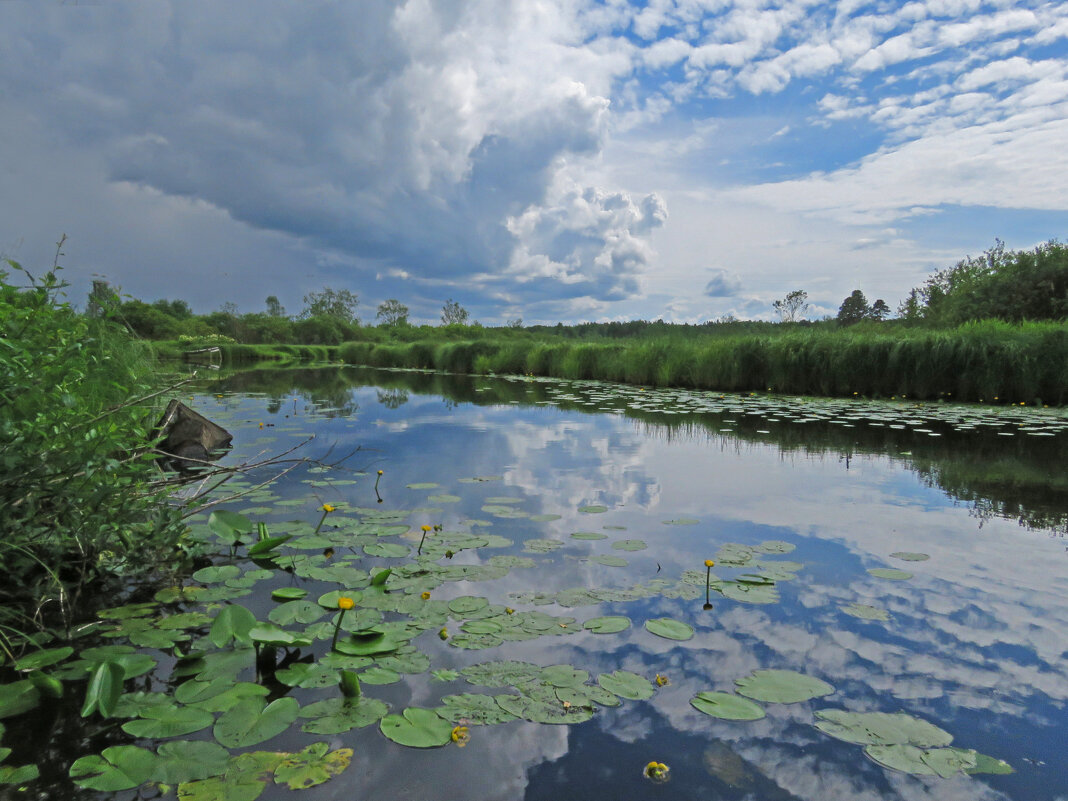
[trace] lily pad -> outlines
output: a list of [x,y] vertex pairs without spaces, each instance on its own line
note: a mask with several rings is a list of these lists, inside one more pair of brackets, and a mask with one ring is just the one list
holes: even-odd
[[224,774],[230,759],[229,751],[216,744],[204,741],[172,741],[159,745],[158,758],[152,780],[168,784],[176,784],[203,779]]
[[643,550],[648,547],[647,543],[643,540],[639,539],[623,539],[612,543],[612,549],[631,552]]
[[574,706],[561,701],[554,693],[550,696],[532,697],[528,695],[499,695],[495,700],[502,709],[515,716],[533,722],[547,724],[569,724],[580,723],[590,719],[593,714],[592,708],[584,706]]
[[451,742],[453,724],[432,710],[416,707],[410,707],[405,709],[401,715],[394,714],[385,716],[380,722],[380,730],[389,739],[401,745],[416,748],[429,748],[443,746]]
[[272,599],[278,601],[285,601],[300,600],[304,598],[308,595],[308,590],[302,588],[292,587],[284,587],[276,589],[271,592]]
[[917,552],[895,552],[890,554],[891,558],[896,558],[905,561],[915,561],[913,562],[924,561],[931,559],[928,554]]
[[152,706],[141,711],[140,718],[128,722],[122,725],[122,730],[134,737],[145,739],[158,739],[178,736],[198,731],[208,727],[214,722],[214,717],[211,713],[192,707],[172,705]]
[[864,620],[881,621],[889,621],[890,617],[889,613],[883,609],[869,605],[856,603],[840,606],[841,611],[847,614]]
[[603,505],[587,505],[578,508],[578,511],[585,514],[594,514],[603,513],[608,511],[608,507]]
[[463,668],[460,672],[468,683],[481,686],[494,687],[514,686],[537,677],[541,670],[539,666],[527,662],[513,661],[497,661],[476,664]]
[[692,626],[680,621],[667,617],[647,620],[644,627],[654,635],[668,639],[679,641],[685,641],[691,639],[694,635],[694,630]]
[[583,624],[583,628],[597,634],[608,634],[617,633],[625,630],[630,627],[631,623],[630,619],[624,616],[603,616],[589,619]]
[[828,735],[847,742],[868,745],[912,745],[926,748],[948,746],[952,741],[952,735],[931,723],[904,713],[858,713],[832,709],[815,712],[818,719],[815,726],[821,731]]
[[617,670],[611,673],[599,675],[597,681],[601,687],[618,696],[632,700],[643,700],[651,697],[656,692],[653,684],[642,676],[623,670]]
[[598,555],[590,558],[589,561],[606,566],[615,567],[624,567],[629,564],[627,560],[621,557],[610,555]]
[[607,539],[609,535],[597,532],[574,532],[570,534],[571,539],[580,540],[593,541]]
[[493,696],[474,693],[465,693],[454,695],[447,695],[442,698],[443,705],[435,710],[441,716],[454,723],[467,722],[464,724],[489,725],[507,722],[518,718],[499,706]]
[[74,649],[67,646],[36,651],[19,658],[14,665],[15,669],[19,671],[29,671],[36,670],[53,665],[65,660],[74,653]]
[[700,711],[713,717],[730,720],[738,720],[742,721],[757,720],[766,716],[762,707],[750,700],[730,693],[706,691],[697,694],[690,702],[693,707]]
[[240,701],[224,713],[215,724],[213,733],[217,741],[228,748],[244,747],[266,741],[286,730],[296,720],[300,705],[294,698],[284,697],[265,705],[263,699],[253,698]]
[[138,787],[151,779],[156,771],[158,756],[147,749],[134,746],[122,745],[105,748],[99,755],[93,754],[75,760],[70,769],[69,774],[74,783],[81,787],[102,792],[114,792]]
[[976,764],[976,755],[974,751],[952,748],[923,749],[913,745],[902,744],[892,745],[867,745],[863,751],[875,762],[891,769],[915,775],[936,775],[947,778],[974,768]]
[[834,692],[833,686],[819,679],[793,671],[768,669],[754,671],[750,676],[736,680],[737,693],[759,701],[771,703],[796,703],[827,695]]
[[377,722],[388,713],[388,706],[382,701],[364,696],[356,698],[332,698],[314,703],[302,708],[299,713],[300,718],[312,718],[309,722],[302,726],[302,730],[309,733],[325,735],[342,733],[355,728],[361,728]]
[[340,774],[349,766],[353,753],[351,748],[340,748],[329,752],[329,746],[326,742],[313,744],[296,753],[286,755],[274,770],[274,780],[276,784],[283,784],[294,790],[305,789],[319,785]]

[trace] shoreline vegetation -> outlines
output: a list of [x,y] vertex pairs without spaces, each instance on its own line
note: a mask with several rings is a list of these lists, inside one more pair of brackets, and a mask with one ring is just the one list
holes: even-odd
[[1052,240],[1029,251],[1008,251],[1000,241],[980,256],[966,258],[909,291],[894,318],[882,298],[870,303],[859,288],[843,300],[837,316],[815,321],[804,319],[809,308],[807,292],[797,289],[771,304],[780,322],[742,321],[729,316],[699,324],[671,324],[661,320],[524,326],[519,318],[497,328],[471,321],[468,312],[451,298],[442,306],[441,325],[411,325],[406,305],[393,298],[378,305],[374,324],[363,324],[358,316],[359,299],[352,291],[327,288],[304,297],[304,309],[291,317],[273,295],[266,299],[264,312],[240,314],[232,302],[209,314],[195,315],[184,300],[121,301],[104,281],[95,282],[88,311],[106,310],[137,336],[154,342],[158,356],[176,358],[205,347],[218,347],[222,363],[238,365],[264,361],[338,361],[354,365],[427,369],[476,374],[519,374],[727,392],[768,392],[836,397],[902,398],[995,404],[1064,405],[1068,400],[1068,247]]

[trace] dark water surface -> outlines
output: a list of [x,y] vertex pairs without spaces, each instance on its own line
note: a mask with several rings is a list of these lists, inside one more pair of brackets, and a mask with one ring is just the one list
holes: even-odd
[[[328,369],[242,372],[203,384],[194,406],[236,433],[232,462],[280,450],[314,433],[301,454],[330,461],[354,451],[339,470],[324,472],[299,466],[269,490],[225,505],[282,533],[298,521],[315,527],[323,502],[339,507],[323,526],[395,509],[409,533],[378,538],[407,548],[412,555],[389,559],[336,549],[361,568],[403,565],[414,557],[422,524],[506,538],[512,543],[436,556],[441,565],[488,565],[510,555],[527,559],[493,580],[440,582],[431,593],[436,602],[475,595],[522,612],[537,610],[564,620],[564,632],[517,642],[464,637],[464,615],[447,621],[448,641],[433,626],[411,642],[429,657],[430,669],[384,685],[363,684],[364,695],[386,701],[395,713],[407,707],[435,708],[450,693],[516,693],[432,676],[430,672],[503,659],[572,666],[597,677],[618,670],[670,680],[648,700],[627,700],[570,726],[516,721],[471,727],[468,746],[413,750],[388,741],[375,725],[325,737],[291,729],[249,750],[297,750],[317,740],[354,750],[349,769],[322,785],[295,793],[269,784],[262,799],[528,799],[802,799],[810,801],[897,799],[1065,799],[1068,795],[1068,715],[1068,552],[1063,535],[1068,509],[1064,460],[1067,419],[1053,410],[985,409],[908,402],[825,401],[652,390],[592,383],[459,377],[414,372]],[[863,746],[829,736],[815,726],[818,711],[905,712],[952,734],[952,745],[1010,763],[1011,775],[913,775],[869,760]],[[767,716],[753,721],[722,720],[697,711],[689,702],[701,691],[735,692],[735,681],[763,668],[795,671],[828,683],[833,693],[796,703],[759,702]],[[276,606],[268,591],[284,586],[305,587],[310,601],[340,585],[279,571],[240,602],[262,619]],[[753,595],[704,593],[705,559],[716,559],[713,575],[727,582],[786,561],[772,588],[758,584]],[[693,639],[678,642],[651,634],[644,622],[667,617],[693,626]],[[627,616],[630,628],[610,635],[581,630],[583,621],[607,615]],[[335,689],[292,689],[302,706],[338,694]],[[642,776],[650,760],[668,764],[670,781],[658,784]],[[739,546],[757,547],[746,567],[728,565]],[[913,574],[896,580],[867,572],[882,567]],[[592,596],[582,590],[624,591],[639,586],[660,590]],[[173,662],[160,658],[159,690]],[[311,650],[322,657],[330,643],[320,639]],[[894,553],[927,555],[909,562]]]

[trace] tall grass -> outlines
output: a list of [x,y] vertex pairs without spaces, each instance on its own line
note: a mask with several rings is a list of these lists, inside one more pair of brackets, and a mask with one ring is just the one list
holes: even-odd
[[772,335],[758,333],[727,337],[684,338],[675,336],[632,341],[576,342],[557,339],[519,341],[514,338],[436,341],[432,339],[403,343],[345,343],[337,354],[346,363],[385,367],[430,367],[451,372],[529,374],[575,379],[594,379],[649,385],[724,391],[764,391],[831,396],[942,398],[964,401],[1063,404],[1068,398],[1068,326],[1056,323],[1014,324],[985,320],[951,329],[933,329],[861,325],[841,329],[799,328]]

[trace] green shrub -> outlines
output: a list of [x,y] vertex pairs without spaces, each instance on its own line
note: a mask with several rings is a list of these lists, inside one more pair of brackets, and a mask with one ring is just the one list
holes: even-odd
[[8,281],[9,273],[0,270],[0,531],[0,612],[5,641],[10,641],[10,627],[24,631],[32,626],[26,610],[42,609],[46,620],[64,622],[86,614],[80,607],[87,587],[99,594],[109,589],[108,578],[150,570],[171,550],[181,530],[176,509],[169,506],[164,491],[152,485],[158,474],[149,451],[156,409],[139,399],[156,388],[149,369],[150,352],[109,321],[80,316],[58,298],[62,286],[54,269],[35,281],[15,262],[6,263],[29,279],[29,287],[19,288]]

